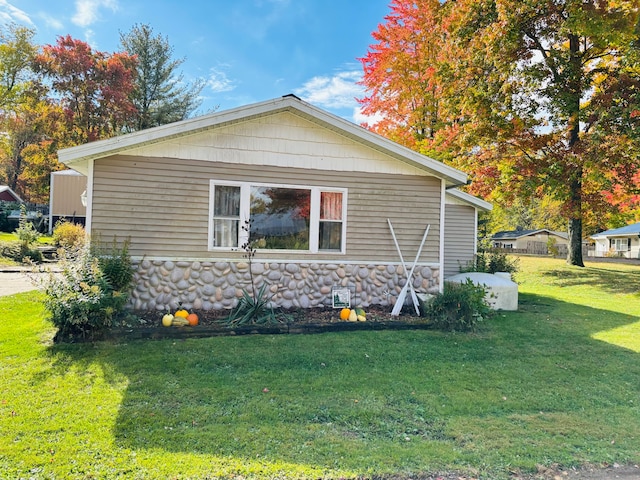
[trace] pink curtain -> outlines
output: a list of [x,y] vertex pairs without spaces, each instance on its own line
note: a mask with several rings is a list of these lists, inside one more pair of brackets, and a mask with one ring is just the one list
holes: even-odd
[[336,220],[338,221],[342,219],[342,193],[338,192],[321,192],[321,203],[320,220]]

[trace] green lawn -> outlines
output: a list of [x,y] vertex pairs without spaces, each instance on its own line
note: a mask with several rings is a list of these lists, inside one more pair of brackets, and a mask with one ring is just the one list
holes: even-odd
[[312,335],[223,337],[177,341],[144,341],[51,346],[52,332],[35,292],[0,299],[0,478],[101,478],[179,479],[232,478],[329,478],[456,471],[492,479],[507,478],[513,471],[533,471],[540,465],[628,464],[640,461],[640,267],[590,263],[585,269],[567,267],[562,261],[523,258],[520,262],[520,311],[496,315],[475,334],[447,334],[430,331],[358,332]]

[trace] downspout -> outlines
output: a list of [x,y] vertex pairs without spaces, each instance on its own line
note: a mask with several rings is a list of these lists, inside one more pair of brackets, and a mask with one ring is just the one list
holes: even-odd
[[439,283],[438,287],[441,294],[443,293],[444,285],[444,252],[445,230],[446,227],[445,222],[445,212],[446,192],[447,188],[444,178],[441,182],[440,228],[439,229]]
[[91,234],[92,220],[93,194],[93,182],[94,164],[94,160],[92,159],[88,161],[88,169],[86,193],[87,197],[87,201],[85,223],[85,231],[90,239]]

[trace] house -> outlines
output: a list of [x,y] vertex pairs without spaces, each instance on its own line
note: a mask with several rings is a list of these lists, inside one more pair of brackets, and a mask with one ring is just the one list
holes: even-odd
[[445,203],[445,224],[444,247],[444,278],[460,273],[460,268],[470,264],[474,261],[477,251],[478,227],[478,213],[490,211],[493,207],[490,203],[456,189],[446,190]]
[[636,259],[640,258],[640,222],[622,227],[601,232],[590,237],[595,241],[595,246],[594,257],[604,257],[613,256]]
[[[466,261],[474,255],[477,209],[490,209],[490,205],[454,189],[467,183],[467,174],[415,152],[289,95],[275,99],[58,151],[61,162],[87,176],[87,231],[102,238],[129,239],[136,284],[131,301],[134,309],[162,309],[182,303],[184,307],[204,310],[232,308],[253,279],[257,287],[266,282],[273,305],[304,308],[330,305],[334,288],[350,289],[353,305],[392,305],[407,279],[389,225],[391,221],[408,270],[412,267],[427,226],[429,232],[411,280],[417,292],[441,292],[445,267]],[[242,247],[247,240],[247,220],[258,219],[251,233],[257,251],[250,264]],[[447,245],[448,217],[451,221],[450,237],[461,235],[458,244]]]
[[87,177],[74,170],[69,169],[53,172],[51,173],[50,180],[49,231],[51,233],[57,222],[63,219],[67,220],[73,223],[84,225],[86,216],[86,208],[83,204],[83,195],[86,191],[87,185]]
[[13,202],[23,203],[23,200],[8,186],[0,185],[0,201]]
[[552,244],[557,248],[561,250],[563,254],[566,253],[568,242],[568,234],[564,232],[553,231],[546,229],[527,230],[521,229],[517,229],[512,231],[503,231],[495,233],[491,238],[492,246],[496,248],[525,250],[529,253],[546,255],[548,252],[548,247]]

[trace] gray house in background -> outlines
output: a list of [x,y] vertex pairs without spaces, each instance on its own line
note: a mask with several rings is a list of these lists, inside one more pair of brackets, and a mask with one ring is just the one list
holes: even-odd
[[252,280],[241,246],[247,240],[246,222],[257,217],[262,228],[252,265],[253,279],[258,286],[265,284],[275,306],[304,308],[330,306],[334,288],[350,289],[354,306],[393,305],[407,278],[388,225],[391,220],[408,269],[412,266],[427,225],[430,229],[411,280],[417,292],[441,292],[444,276],[473,258],[476,249],[477,211],[491,209],[489,204],[454,189],[467,183],[467,174],[388,140],[290,95],[280,98],[212,114],[59,151],[61,162],[87,176],[87,231],[105,238],[131,239],[129,250],[136,268],[132,308],[161,310],[182,301],[184,307],[207,310],[232,308]]
[[548,229],[539,229],[531,230],[517,229],[510,231],[503,231],[495,233],[491,238],[492,247],[502,249],[512,249],[527,253],[544,255],[548,254],[548,247],[553,244],[562,255],[566,254],[568,242],[568,235],[566,232],[552,231]]

